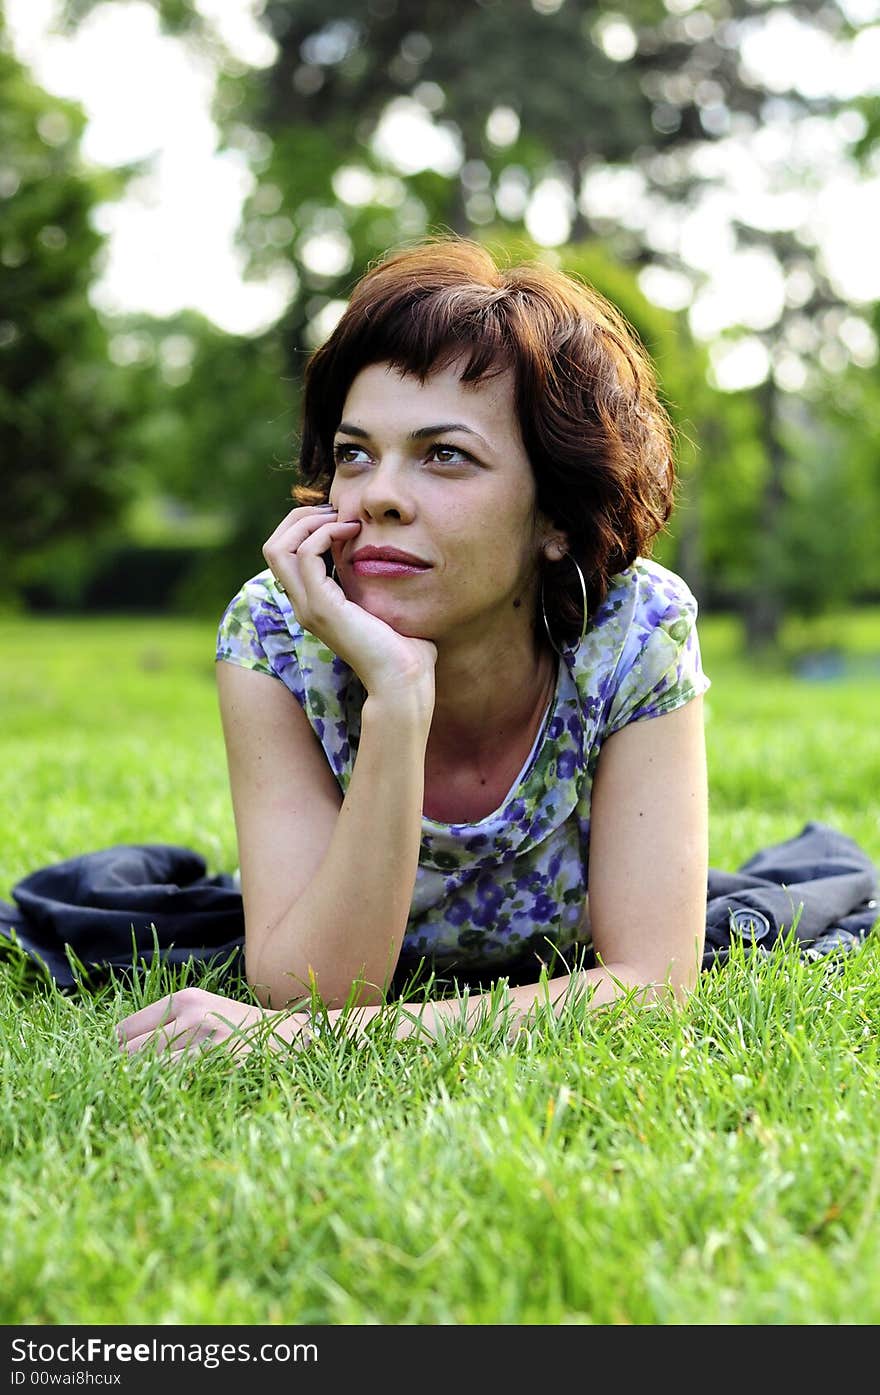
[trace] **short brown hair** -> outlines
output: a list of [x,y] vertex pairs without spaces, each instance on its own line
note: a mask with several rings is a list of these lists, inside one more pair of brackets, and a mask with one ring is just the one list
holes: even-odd
[[[569,539],[569,549],[586,573],[590,613],[606,596],[609,578],[647,553],[672,511],[675,482],[670,421],[658,398],[655,376],[647,354],[619,311],[587,283],[535,260],[501,270],[486,248],[473,241],[443,234],[386,255],[358,281],[337,327],[306,363],[299,482],[291,492],[299,503],[326,502],[333,475],[333,439],[352,380],[367,366],[384,361],[425,381],[432,371],[462,358],[461,382],[473,382],[511,368],[515,379],[515,404],[523,442],[535,476],[537,506]],[[574,568],[564,563],[542,563],[546,611],[554,636],[571,643],[581,631],[583,596]]]

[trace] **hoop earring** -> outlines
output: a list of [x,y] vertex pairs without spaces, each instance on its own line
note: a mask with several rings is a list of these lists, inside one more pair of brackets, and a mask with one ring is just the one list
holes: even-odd
[[[583,642],[586,632],[588,621],[588,604],[586,583],[583,572],[575,557],[570,552],[566,552],[565,556],[568,556],[576,568],[580,582],[583,600],[583,622],[581,632],[575,648]],[[554,641],[550,628],[545,607],[544,590],[544,578],[542,578],[541,589],[541,606],[544,623],[548,638],[554,650],[561,655],[565,652]]]

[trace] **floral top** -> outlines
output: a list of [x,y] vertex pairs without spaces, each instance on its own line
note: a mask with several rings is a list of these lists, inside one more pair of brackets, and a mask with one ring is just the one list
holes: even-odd
[[[702,668],[696,625],[697,602],[681,578],[652,560],[640,559],[610,581],[607,597],[590,621],[584,640],[559,662],[556,688],[530,755],[499,808],[475,823],[444,824],[423,816],[418,870],[395,982],[424,966],[440,975],[472,980],[491,974],[536,978],[539,962],[577,949],[588,884],[592,781],[603,741],[625,724],[675,710],[710,687]],[[220,623],[216,657],[273,676],[286,685],[303,708],[343,792],[347,790],[356,757],[365,689],[351,669],[297,622],[288,597],[276,591],[268,568],[247,582],[228,607]]]

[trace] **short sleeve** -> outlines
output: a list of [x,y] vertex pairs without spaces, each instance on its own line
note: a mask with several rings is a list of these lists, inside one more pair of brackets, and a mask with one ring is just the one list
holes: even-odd
[[216,661],[224,661],[278,678],[293,692],[300,702],[304,702],[304,690],[295,648],[295,640],[279,603],[273,596],[264,573],[247,581],[227,607],[219,623],[216,647]]
[[225,661],[272,675],[273,672],[255,626],[246,590],[243,588],[233,599],[225,610],[218,629],[216,649],[216,659]]
[[703,671],[697,627],[697,601],[682,579],[662,568],[643,565],[639,570],[639,597],[617,669],[613,694],[604,731],[606,737],[632,722],[664,714],[682,706],[709,688],[710,681]]

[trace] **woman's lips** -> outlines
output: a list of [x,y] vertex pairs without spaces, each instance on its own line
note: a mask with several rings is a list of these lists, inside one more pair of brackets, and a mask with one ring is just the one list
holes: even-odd
[[426,566],[406,563],[397,560],[374,558],[354,559],[352,563],[352,571],[359,576],[386,577],[398,577],[421,574],[430,569]]
[[390,578],[409,576],[431,569],[429,564],[416,555],[395,547],[384,545],[367,544],[355,549],[351,559],[351,564],[354,575]]

